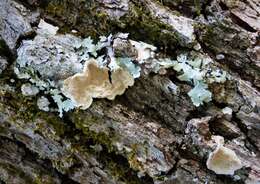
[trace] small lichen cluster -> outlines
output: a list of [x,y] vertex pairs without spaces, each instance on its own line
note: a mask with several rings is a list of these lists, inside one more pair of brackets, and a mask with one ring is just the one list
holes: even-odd
[[219,69],[215,66],[213,66],[213,61],[207,56],[197,53],[191,52],[189,59],[188,54],[184,53],[177,56],[177,60],[173,60],[169,58],[155,60],[152,67],[154,72],[158,72],[162,69],[173,68],[178,74],[177,78],[181,81],[185,81],[190,83],[195,87],[189,91],[188,94],[191,99],[193,103],[197,107],[201,105],[205,102],[210,102],[212,99],[212,93],[208,89],[208,84],[215,82],[219,83],[223,83],[229,78],[226,72]]
[[178,76],[178,80],[190,82],[194,85],[194,88],[187,93],[190,97],[192,101],[195,106],[199,106],[203,104],[203,102],[210,102],[212,98],[212,94],[208,89],[208,83],[212,83],[215,82],[219,83],[223,83],[226,81],[227,77],[227,73],[217,68],[214,70],[213,66],[210,65],[214,62],[208,57],[202,56],[198,57],[197,55],[194,59],[188,59],[187,55],[183,54],[182,54],[177,57],[177,61],[175,63],[173,67],[175,71],[180,72],[182,72],[182,74]]

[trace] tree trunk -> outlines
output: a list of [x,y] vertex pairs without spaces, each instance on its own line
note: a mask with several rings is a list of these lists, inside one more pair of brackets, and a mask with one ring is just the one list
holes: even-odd
[[[209,0],[205,1],[195,0],[172,1],[168,0],[29,0],[22,1],[8,0],[0,0],[0,144],[0,184],[45,183],[80,183],[84,184],[135,183],[175,183],[230,183],[256,183],[260,182],[260,75],[260,3],[256,0]],[[91,37],[96,44],[100,36],[117,35],[121,33],[130,33],[124,42],[119,35],[113,37],[113,51],[121,57],[130,57],[131,51],[129,44],[132,40],[149,44],[157,47],[155,58],[171,58],[175,59],[183,53],[211,59],[213,68],[217,68],[228,73],[227,81],[208,83],[208,90],[213,94],[210,102],[196,106],[189,93],[194,85],[192,81],[180,80],[181,71],[171,68],[160,68],[159,72],[151,71],[147,65],[140,62],[141,76],[135,79],[134,84],[121,95],[117,95],[115,99],[94,98],[90,107],[84,110],[78,108],[65,112],[60,118],[55,101],[46,90],[31,88],[30,94],[25,92],[25,85],[35,84],[31,80],[19,77],[15,71],[23,46],[31,40],[36,43],[29,52],[36,52],[42,49],[41,45],[37,45],[37,35],[40,40],[46,38],[39,27],[40,19],[59,28],[58,33],[50,39],[51,45],[41,57],[25,54],[25,58],[36,57],[35,62],[42,62],[45,56],[49,58],[41,66],[46,67],[51,57],[59,57],[57,53],[52,53],[52,46],[64,47],[68,54],[74,54],[71,45],[67,46],[66,34],[70,34],[76,39]],[[223,146],[234,151],[242,166],[232,174],[221,174],[210,168],[207,162],[218,146],[215,136],[221,136],[225,141]],[[55,76],[45,79],[63,81],[63,68],[55,70]],[[49,99],[48,110],[39,107],[39,99]],[[71,77],[75,73],[65,67]],[[228,162],[224,156],[222,163]],[[37,90],[34,95],[32,89]],[[133,62],[137,65],[138,59]],[[136,49],[133,55],[137,54]]]

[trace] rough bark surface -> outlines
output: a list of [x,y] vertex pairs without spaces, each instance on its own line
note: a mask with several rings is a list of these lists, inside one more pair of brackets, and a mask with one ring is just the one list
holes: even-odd
[[[81,184],[154,183],[160,184],[205,183],[217,184],[228,183],[260,183],[260,17],[260,3],[256,0],[184,0],[180,1],[162,0],[29,0],[22,1],[7,0],[0,0],[0,146],[0,184],[56,183]],[[42,94],[32,96],[24,96],[21,91],[21,87],[26,81],[17,78],[13,69],[17,56],[17,50],[23,40],[31,40],[38,34],[36,30],[41,18],[59,28],[59,34],[73,33],[77,38],[90,36],[95,39],[103,35],[115,34],[119,32],[129,33],[129,37],[133,40],[141,41],[154,45],[159,49],[160,55],[174,57],[183,52],[198,52],[209,55],[213,60],[215,65],[227,71],[232,78],[223,84],[210,84],[209,88],[213,94],[213,101],[196,108],[187,94],[192,86],[176,78],[176,72],[170,69],[164,75],[152,73],[146,74],[135,80],[135,84],[122,95],[117,97],[112,101],[104,99],[95,99],[90,108],[83,110],[78,109],[66,112],[61,119],[56,112],[45,112],[38,109],[37,100]],[[208,155],[217,147],[212,138],[217,135],[224,137],[226,147],[232,149],[237,155],[244,166],[233,175],[219,175],[208,169],[206,163]],[[232,109],[231,115],[223,112],[225,107]],[[174,91],[171,86],[177,86],[178,90]]]

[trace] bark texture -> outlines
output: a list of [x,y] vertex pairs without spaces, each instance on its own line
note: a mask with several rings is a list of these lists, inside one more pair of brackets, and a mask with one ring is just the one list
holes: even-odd
[[[27,0],[23,1],[7,0],[0,0],[0,146],[0,184],[56,183],[81,184],[154,183],[158,184],[207,183],[215,184],[230,183],[260,183],[260,33],[260,3],[256,0],[159,0]],[[43,93],[31,97],[22,95],[21,87],[26,81],[17,78],[13,70],[17,55],[17,50],[23,40],[31,40],[39,33],[35,32],[41,18],[59,28],[59,34],[73,33],[77,37],[91,37],[97,40],[99,36],[126,32],[132,40],[142,41],[156,46],[162,56],[176,57],[181,52],[197,52],[209,55],[218,67],[227,71],[233,78],[222,84],[210,84],[209,88],[213,94],[213,101],[196,108],[187,94],[191,87],[188,83],[179,80],[175,72],[169,68],[164,75],[152,73],[141,76],[122,96],[118,96],[112,101],[104,99],[95,99],[90,108],[83,110],[78,109],[65,113],[61,119],[56,112],[43,112],[37,106],[37,100]],[[225,147],[234,150],[244,166],[232,175],[219,175],[206,168],[207,156],[217,147],[212,138],[217,135],[224,137]],[[226,106],[232,109],[231,115],[222,111]],[[116,48],[121,52],[130,52],[120,45]],[[172,86],[176,86],[179,90],[173,90]]]

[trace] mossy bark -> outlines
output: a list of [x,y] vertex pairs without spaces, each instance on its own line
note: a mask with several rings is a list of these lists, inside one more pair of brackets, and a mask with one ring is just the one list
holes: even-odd
[[[0,55],[7,59],[9,66],[0,76],[0,183],[134,183],[243,183],[254,179],[258,182],[260,169],[259,154],[260,119],[259,80],[260,73],[259,62],[259,30],[254,27],[249,29],[250,24],[245,27],[232,18],[232,9],[226,1],[217,0],[209,1],[175,1],[131,0],[111,1],[93,0],[89,1],[79,0],[55,0],[51,1],[28,0],[21,3],[30,11],[39,11],[42,18],[51,23],[60,27],[60,34],[69,33],[73,30],[77,31],[75,35],[83,37],[91,36],[96,40],[99,36],[122,32],[130,33],[130,39],[146,42],[157,46],[161,55],[175,57],[181,52],[188,52],[195,51],[209,55],[213,59],[215,64],[229,72],[232,79],[224,84],[219,85],[213,84],[209,86],[214,95],[213,101],[198,108],[193,105],[186,93],[192,88],[189,84],[178,80],[174,71],[169,70],[166,75],[149,74],[136,80],[135,85],[113,101],[102,99],[95,100],[91,107],[85,111],[77,109],[65,114],[63,118],[59,118],[56,112],[44,112],[39,110],[36,102],[39,95],[34,97],[24,97],[21,93],[21,85],[25,82],[17,78],[13,71],[13,64],[16,59],[16,49],[9,50],[5,42],[0,39]],[[218,175],[204,167],[209,152],[213,149],[207,142],[212,135],[220,135],[225,138],[228,146],[237,152],[242,161],[246,163],[244,167],[235,173],[237,177]],[[194,39],[191,44],[184,43],[182,36],[178,29],[174,30],[175,25],[165,23],[165,18],[174,17],[189,18],[194,28]],[[197,129],[190,128],[192,120],[197,120],[204,117],[210,117],[210,120]],[[165,13],[165,17],[157,16],[150,12],[148,3],[154,3],[160,12]],[[178,94],[171,93],[165,86],[169,81],[178,86],[179,90]],[[221,110],[227,106],[233,109],[232,117],[227,117]],[[21,40],[33,37],[34,33],[28,36],[22,35],[17,41],[17,48]],[[232,126],[222,123],[216,123],[228,121]],[[118,6],[126,1],[127,6]],[[120,12],[114,16],[115,11]],[[36,23],[31,23],[32,28]],[[201,48],[195,47],[199,44]]]

